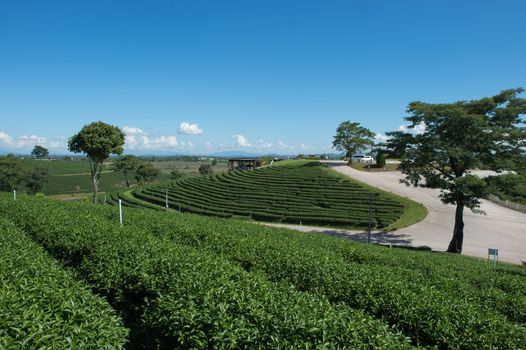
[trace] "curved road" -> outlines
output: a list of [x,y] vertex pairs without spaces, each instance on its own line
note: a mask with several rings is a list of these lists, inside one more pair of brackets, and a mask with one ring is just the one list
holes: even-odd
[[[403,175],[399,172],[366,172],[356,170],[343,164],[329,163],[333,169],[354,179],[393,193],[403,196],[424,204],[428,211],[427,217],[422,221],[409,227],[392,232],[377,232],[373,234],[374,240],[379,243],[408,245],[413,246],[426,246],[438,251],[445,251],[452,236],[454,221],[454,206],[442,204],[438,196],[439,190],[409,187],[398,181]],[[464,237],[463,254],[480,257],[487,258],[488,248],[499,248],[499,260],[519,264],[526,259],[526,214],[503,207],[483,199],[481,208],[487,215],[476,214],[467,209],[464,213]],[[346,235],[344,231],[335,231],[334,234]],[[348,235],[353,235],[350,231]],[[480,175],[488,175],[484,173]]]

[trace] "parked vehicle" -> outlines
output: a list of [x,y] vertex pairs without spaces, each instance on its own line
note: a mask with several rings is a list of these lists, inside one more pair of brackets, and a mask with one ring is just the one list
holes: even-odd
[[373,158],[371,156],[361,155],[354,155],[351,157],[351,161],[353,162],[362,163],[371,163],[373,162]]

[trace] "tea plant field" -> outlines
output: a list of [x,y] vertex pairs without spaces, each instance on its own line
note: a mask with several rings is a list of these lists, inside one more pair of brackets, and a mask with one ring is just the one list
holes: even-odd
[[[169,207],[182,212],[189,212],[226,218],[242,218],[265,221],[353,228],[367,228],[370,214],[373,228],[384,228],[395,226],[397,222],[402,222],[406,225],[421,220],[426,214],[424,208],[406,199],[362,185],[347,178],[343,178],[318,162],[289,162],[285,165],[262,168],[251,171],[234,171],[197,177],[186,178],[176,181],[148,186],[129,192],[112,194],[109,203],[114,204],[120,199],[130,206],[165,207],[167,198]],[[406,217],[413,217],[412,221],[408,223]]]
[[[526,343],[526,269],[498,263],[496,271],[485,261],[454,255],[386,248],[331,237],[257,225],[245,222],[169,211],[125,208],[123,227],[119,224],[117,208],[80,203],[63,203],[48,199],[22,196],[16,202],[4,194],[0,199],[2,301],[10,300],[8,292],[14,289],[28,307],[12,308],[9,301],[0,303],[3,324],[9,319],[9,331],[0,332],[0,344],[12,344],[37,330],[52,334],[47,345],[45,338],[28,347],[58,347],[71,341],[78,341],[78,347],[107,348],[121,344],[129,348],[309,348],[390,349],[428,348],[451,349],[523,349]],[[46,324],[46,320],[53,320],[63,327]],[[18,276],[27,281],[20,286]]]

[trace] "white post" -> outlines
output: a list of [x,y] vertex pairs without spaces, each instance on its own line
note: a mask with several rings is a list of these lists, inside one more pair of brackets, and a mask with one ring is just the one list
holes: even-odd
[[119,209],[120,225],[122,226],[123,223],[122,218],[122,201],[123,200],[119,199]]
[[16,194],[16,190],[13,190],[13,197],[16,202],[17,197]]
[[166,189],[165,192],[165,204],[167,209],[169,208],[168,201],[168,189]]
[[104,198],[104,205],[106,205],[107,201],[107,197],[105,193]]

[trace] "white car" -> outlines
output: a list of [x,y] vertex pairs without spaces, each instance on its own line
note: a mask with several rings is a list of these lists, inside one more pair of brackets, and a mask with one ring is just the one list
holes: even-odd
[[362,163],[371,163],[373,162],[373,158],[371,156],[361,155],[354,155],[351,157],[351,161],[353,162]]

